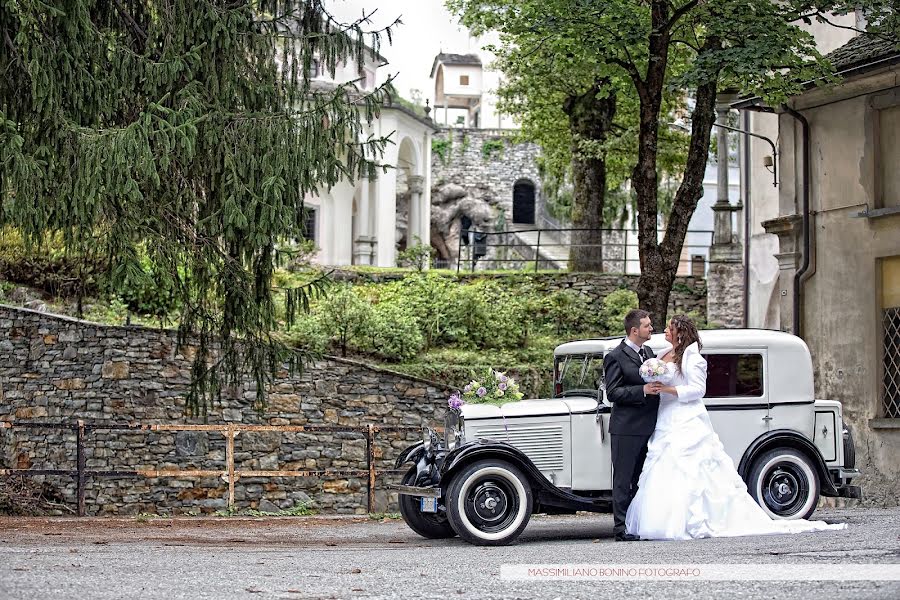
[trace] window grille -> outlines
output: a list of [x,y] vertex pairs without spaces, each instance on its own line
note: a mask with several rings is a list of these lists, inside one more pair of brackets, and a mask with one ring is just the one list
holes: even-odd
[[883,394],[884,414],[885,418],[900,418],[900,307],[884,309],[883,323],[884,337],[883,360]]

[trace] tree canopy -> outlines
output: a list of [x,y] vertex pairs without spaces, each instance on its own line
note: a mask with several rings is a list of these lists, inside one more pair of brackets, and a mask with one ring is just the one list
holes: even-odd
[[[316,85],[308,76],[314,61],[332,74],[343,61],[375,57],[385,30],[368,31],[366,14],[355,23],[337,23],[318,0],[131,0],[0,1],[0,173],[1,223],[15,226],[35,245],[50,232],[61,232],[69,253],[102,257],[108,263],[109,285],[118,290],[147,275],[139,266],[144,255],[175,285],[182,303],[180,333],[198,347],[189,407],[204,414],[210,400],[251,372],[258,402],[263,402],[267,383],[289,355],[273,335],[279,323],[271,280],[282,243],[303,238],[304,199],[337,183],[340,179],[374,175],[386,139],[369,136],[366,127],[379,112],[383,88],[363,93],[353,82],[328,88]],[[313,284],[286,291],[288,317],[319,289]]]
[[[561,94],[559,86],[550,85],[557,78],[570,85],[597,84],[597,94],[621,98],[616,117],[631,133],[617,146],[606,141],[594,146],[621,179],[626,176],[636,200],[641,272],[638,291],[642,308],[649,309],[659,323],[664,320],[688,225],[703,191],[702,186],[718,92],[729,88],[759,95],[776,104],[801,91],[805,82],[830,75],[830,66],[816,49],[814,38],[800,26],[816,18],[827,19],[829,10],[849,9],[851,2],[740,0],[451,0],[447,4],[460,13],[465,24],[501,32],[501,66],[512,75],[507,95],[523,109],[526,132],[533,123],[550,123]],[[663,159],[672,111],[688,95],[693,101],[689,111],[690,133],[680,166]],[[681,173],[681,181],[665,217],[665,230],[660,240],[657,229],[661,221],[660,176],[666,170]],[[886,1],[866,3],[873,26],[887,32],[893,23]],[[550,159],[562,164],[566,145],[550,137],[556,135],[564,141],[567,135],[558,125],[554,132],[542,134],[551,147]]]

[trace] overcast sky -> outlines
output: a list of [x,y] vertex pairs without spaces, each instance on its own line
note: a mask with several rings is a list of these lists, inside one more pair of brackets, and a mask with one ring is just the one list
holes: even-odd
[[396,74],[395,85],[403,96],[409,98],[411,89],[421,89],[424,98],[433,99],[433,82],[429,77],[434,58],[439,52],[464,53],[480,51],[477,42],[470,37],[467,29],[458,23],[458,19],[447,10],[443,0],[327,0],[326,4],[334,15],[343,20],[353,20],[360,17],[364,9],[368,13],[377,8],[372,18],[374,28],[381,28],[400,16],[403,23],[394,30],[393,44],[389,45],[384,37],[380,52],[390,63],[379,70],[380,81],[385,80],[389,74]]

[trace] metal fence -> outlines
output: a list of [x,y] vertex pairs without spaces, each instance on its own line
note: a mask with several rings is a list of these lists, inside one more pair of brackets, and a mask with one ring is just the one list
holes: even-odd
[[[550,229],[532,228],[494,232],[473,230],[463,231],[459,238],[456,269],[475,271],[477,265],[492,269],[518,268],[538,271],[542,266],[553,269],[571,262],[570,250],[574,248],[603,248],[605,271],[620,273],[639,273],[640,267],[639,248],[636,229],[596,229],[578,228]],[[703,277],[705,273],[714,232],[710,230],[689,230],[681,252],[689,256],[679,260],[679,271],[686,270],[689,274]],[[601,243],[582,243],[575,241],[579,236],[571,234],[600,233],[605,240]],[[520,254],[524,250],[528,256]]]
[[[31,476],[52,475],[73,477],[76,483],[77,515],[84,516],[86,482],[88,478],[147,478],[170,477],[185,479],[209,477],[221,477],[228,482],[228,508],[233,511],[235,503],[235,484],[241,477],[323,477],[327,478],[346,477],[368,477],[367,502],[367,512],[374,512],[375,494],[377,480],[380,475],[403,473],[403,469],[388,469],[376,470],[375,461],[376,435],[381,432],[396,431],[408,432],[422,429],[414,426],[379,426],[371,424],[365,427],[322,426],[260,425],[227,424],[223,425],[148,424],[89,424],[79,419],[76,423],[10,422],[0,422],[0,429],[50,429],[74,431],[76,435],[75,469],[13,468],[0,468],[0,476],[18,475]],[[85,449],[85,436],[87,432],[97,430],[110,431],[173,431],[200,431],[221,433],[226,437],[225,469],[134,469],[94,470],[86,468]],[[241,432],[348,432],[364,434],[366,438],[366,469],[278,470],[244,470],[235,468],[234,457],[234,439]]]

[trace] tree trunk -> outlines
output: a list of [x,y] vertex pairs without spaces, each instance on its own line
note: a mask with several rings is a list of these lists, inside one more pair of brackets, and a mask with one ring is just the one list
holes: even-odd
[[636,81],[640,103],[638,159],[632,174],[632,183],[635,191],[638,214],[638,236],[641,276],[638,283],[639,306],[649,312],[657,330],[661,330],[666,318],[670,281],[658,242],[658,180],[657,169],[658,147],[658,132],[670,37],[669,31],[664,25],[668,17],[668,8],[664,2],[654,2],[651,11],[653,27],[649,40],[649,60],[645,79]]
[[583,139],[604,142],[611,127],[616,109],[616,96],[609,88],[609,80],[597,80],[587,92],[579,96],[569,96],[564,102],[564,111],[568,115],[570,128],[573,135],[572,162],[574,192],[572,214],[572,227],[577,230],[572,232],[569,266],[569,271],[586,272],[601,272],[603,268],[602,235],[601,228],[606,189],[606,158],[583,155],[579,148],[579,140]]
[[[696,92],[696,104],[692,116],[692,128],[686,168],[682,182],[675,197],[662,243],[657,243],[656,227],[658,207],[656,200],[656,176],[653,168],[653,186],[651,191],[649,175],[642,183],[640,191],[635,181],[638,198],[639,239],[641,262],[641,276],[638,283],[639,305],[650,313],[656,329],[660,330],[666,325],[669,299],[678,268],[681,254],[689,223],[703,192],[702,182],[705,171],[712,127],[715,121],[715,106],[718,76],[718,72],[712,74],[707,82],[700,85]],[[715,50],[721,45],[718,38],[709,38],[702,50]],[[643,131],[644,123],[644,109],[642,100],[642,108],[640,152],[644,149]],[[651,117],[649,108],[647,119],[653,118],[653,123],[658,123],[658,107],[655,116]],[[654,154],[653,164],[655,168],[656,160]],[[652,147],[655,149],[655,134]]]

